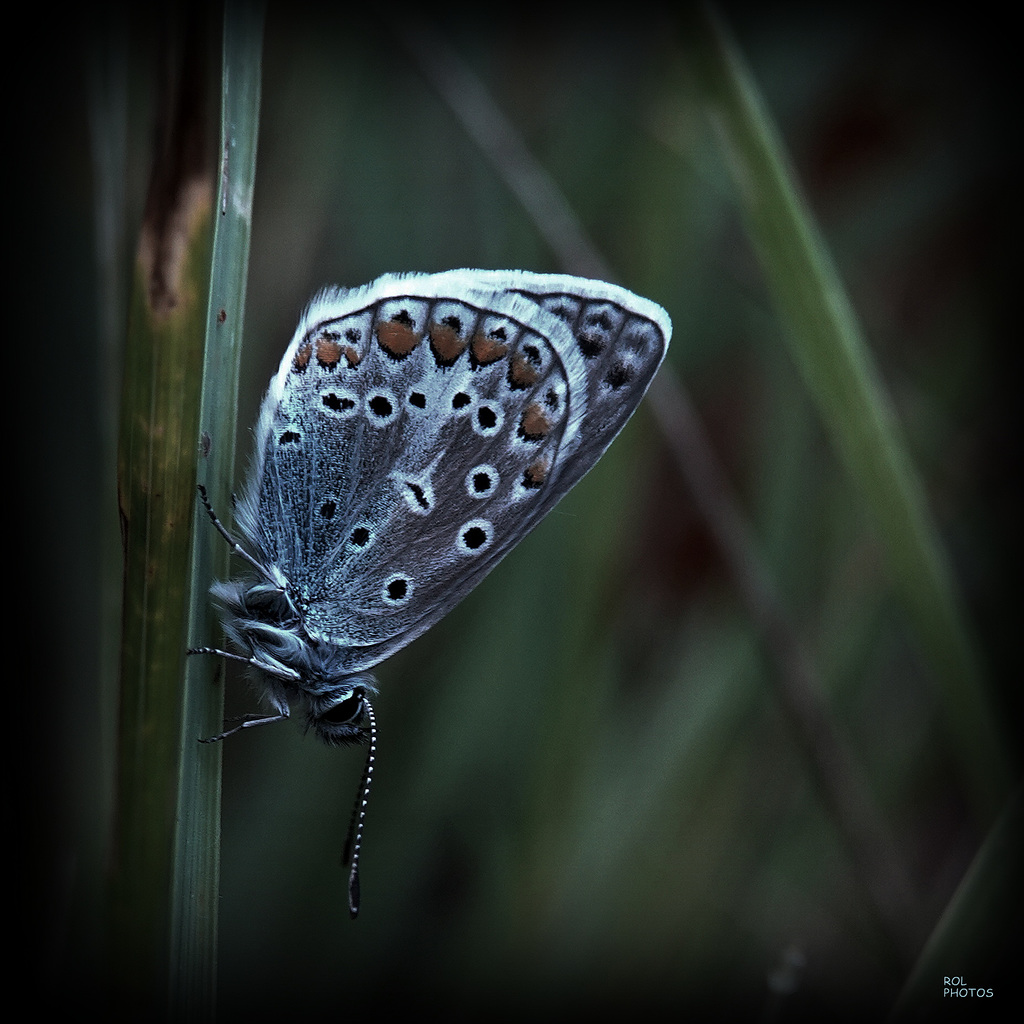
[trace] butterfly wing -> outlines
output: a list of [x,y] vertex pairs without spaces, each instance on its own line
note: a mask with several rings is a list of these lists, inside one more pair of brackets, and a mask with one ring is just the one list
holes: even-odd
[[[572,340],[562,342],[582,355],[587,389],[586,426],[562,455],[558,480],[563,495],[592,468],[632,415],[647,390],[666,353],[671,334],[671,322],[665,310],[657,304],[611,283],[565,275],[547,275],[512,272],[513,280],[504,284],[512,292],[522,295],[563,322]],[[496,288],[510,273],[479,271],[481,283],[492,281]]]
[[257,455],[239,511],[239,523],[264,560],[283,571],[310,635],[339,645],[344,669],[353,673],[375,665],[425,631],[465,596],[595,463],[636,408],[664,355],[672,328],[662,308],[615,286],[562,276],[490,271],[454,271],[435,275],[387,276],[353,292],[325,292],[311,304],[290,345],[263,405],[257,432]]

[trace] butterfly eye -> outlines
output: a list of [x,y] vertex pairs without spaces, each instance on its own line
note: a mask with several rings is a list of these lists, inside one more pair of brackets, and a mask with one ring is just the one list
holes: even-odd
[[322,713],[318,716],[320,721],[331,725],[350,724],[359,720],[363,714],[363,698],[362,691],[353,691],[351,694]]
[[367,710],[366,693],[362,687],[356,687],[345,692],[343,698],[325,707],[318,703],[310,707],[308,721],[323,741],[331,745],[344,745],[361,742],[366,738],[363,723]]

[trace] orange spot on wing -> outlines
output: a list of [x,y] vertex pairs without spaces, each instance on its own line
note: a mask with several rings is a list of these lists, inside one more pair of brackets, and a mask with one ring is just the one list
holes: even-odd
[[380,323],[377,329],[377,336],[378,342],[383,350],[395,359],[402,359],[409,355],[419,344],[421,337],[412,328],[409,324],[396,320]]
[[509,385],[514,389],[523,389],[534,385],[539,379],[540,375],[536,366],[528,359],[521,354],[516,354],[510,362],[508,375]]
[[308,341],[299,346],[295,354],[293,361],[293,370],[300,373],[306,369],[312,353],[312,344]]
[[473,359],[478,365],[486,366],[498,361],[506,356],[509,350],[508,344],[494,338],[479,334],[473,337],[471,345],[471,352]]
[[466,348],[466,343],[454,328],[446,324],[432,324],[429,330],[430,345],[438,363],[444,366],[449,366],[453,364]]
[[543,408],[538,403],[532,403],[524,412],[520,422],[520,431],[527,440],[538,441],[544,438],[550,432],[551,424],[544,412]]
[[539,459],[524,470],[523,481],[523,486],[532,489],[538,488],[543,484],[547,477],[549,470],[549,462],[545,459]]
[[317,339],[316,346],[316,354],[318,363],[325,368],[332,368],[337,365],[341,357],[342,348],[337,339],[325,335]]

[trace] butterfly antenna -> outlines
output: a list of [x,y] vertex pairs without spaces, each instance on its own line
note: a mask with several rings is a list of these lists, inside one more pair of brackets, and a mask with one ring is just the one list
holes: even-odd
[[360,902],[360,893],[358,867],[369,792],[371,787],[376,751],[376,724],[374,711],[372,705],[364,696],[363,700],[369,722],[369,745],[362,776],[351,818],[343,853],[342,864],[350,864],[348,891],[349,915],[354,919],[358,914]]
[[[215,528],[229,545],[234,553],[248,562],[263,576],[272,583],[279,583],[269,571],[269,570],[244,549],[219,520],[209,500],[206,488],[201,484],[197,484],[198,490],[206,511]],[[233,493],[231,499],[233,508],[237,507],[235,496]]]

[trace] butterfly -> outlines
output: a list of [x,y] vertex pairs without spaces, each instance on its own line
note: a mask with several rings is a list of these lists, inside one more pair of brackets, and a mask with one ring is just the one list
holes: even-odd
[[360,288],[323,290],[308,305],[264,398],[255,431],[255,453],[234,516],[241,543],[222,524],[199,488],[213,525],[250,568],[248,576],[212,585],[225,634],[239,653],[203,647],[188,653],[212,654],[244,663],[254,670],[272,713],[252,716],[206,742],[289,717],[291,702],[303,699],[308,725],[328,744],[368,743],[367,759],[346,846],[351,915],[359,908],[358,857],[376,747],[373,668],[423,633],[463,599],[596,463],[640,403],[665,355],[672,322],[660,305],[613,284],[563,275],[465,269],[433,274],[387,274]]

